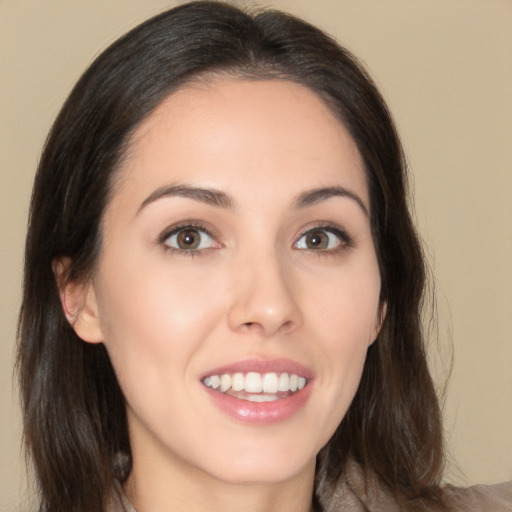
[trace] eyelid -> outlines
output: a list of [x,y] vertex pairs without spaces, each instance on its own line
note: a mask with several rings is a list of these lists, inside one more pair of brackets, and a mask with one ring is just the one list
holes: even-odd
[[[182,255],[199,255],[211,249],[217,249],[223,247],[219,241],[219,236],[216,229],[205,222],[196,220],[184,220],[176,223],[166,228],[158,237],[156,241],[157,245],[163,246],[164,250],[173,252],[174,251]],[[350,249],[355,245],[353,238],[346,229],[334,223],[321,221],[316,223],[305,229],[298,235],[293,243],[294,249],[303,250],[320,254],[327,254]],[[170,237],[186,229],[201,231],[211,238],[215,246],[201,249],[181,249],[170,246],[166,242]],[[336,247],[328,249],[313,249],[297,248],[296,246],[302,238],[315,231],[323,231],[334,235],[339,239],[340,243]]]
[[[195,220],[184,220],[167,227],[157,238],[157,245],[163,246],[164,250],[173,252],[174,251],[181,254],[192,254],[196,255],[213,248],[219,248],[223,246],[218,241],[218,236],[215,230],[206,223]],[[178,234],[179,232],[188,229],[202,232],[212,239],[216,247],[212,247],[200,249],[179,249],[171,246],[166,243],[167,240],[174,235]]]
[[334,235],[339,239],[340,243],[338,246],[330,249],[321,249],[317,250],[313,249],[298,249],[301,250],[309,250],[310,252],[321,253],[330,253],[335,252],[338,250],[344,250],[352,248],[354,245],[354,240],[347,230],[340,226],[329,222],[319,222],[301,232],[293,244],[294,249],[300,240],[309,234],[318,231],[323,231]]

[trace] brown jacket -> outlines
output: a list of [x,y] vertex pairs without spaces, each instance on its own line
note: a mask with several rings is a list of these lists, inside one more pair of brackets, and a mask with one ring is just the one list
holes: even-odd
[[[480,485],[467,488],[458,488],[447,485],[444,489],[446,500],[450,507],[450,512],[512,512],[512,482],[488,486]],[[358,483],[352,480],[339,486],[330,503],[324,505],[326,512],[400,512],[400,507],[389,493],[381,489],[365,493],[363,498],[357,489]],[[117,497],[113,499],[109,512],[137,512],[128,500],[120,488],[118,493],[116,493]]]

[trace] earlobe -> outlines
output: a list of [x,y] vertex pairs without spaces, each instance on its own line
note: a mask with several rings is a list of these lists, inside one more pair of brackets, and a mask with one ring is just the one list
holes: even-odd
[[370,340],[369,346],[373,344],[376,340],[380,332],[386,316],[387,310],[387,303],[383,301],[379,306],[377,313],[377,317],[375,325],[371,335]]
[[95,291],[91,283],[87,282],[72,281],[68,277],[71,260],[67,257],[62,257],[54,260],[52,266],[59,292],[60,299],[63,311],[66,318],[79,337],[83,340],[90,343],[102,343],[103,337],[99,320],[98,308]]

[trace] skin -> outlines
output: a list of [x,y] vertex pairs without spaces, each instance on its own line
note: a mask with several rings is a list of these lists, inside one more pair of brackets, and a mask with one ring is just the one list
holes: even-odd
[[[64,309],[80,338],[90,343],[105,343],[126,398],[134,465],[126,490],[138,512],[208,511],[305,511],[310,509],[316,456],[342,420],[359,384],[368,346],[375,340],[380,324],[379,304],[380,278],[370,229],[368,192],[361,158],[348,132],[316,95],[300,85],[282,81],[252,81],[223,78],[187,86],[169,97],[138,128],[103,220],[103,245],[91,283],[70,283],[61,291]],[[247,424],[229,417],[212,402],[200,379],[213,368],[251,358],[262,360],[286,358],[305,365],[312,373],[307,403],[288,419],[273,424]],[[155,191],[176,184],[213,189],[229,195],[230,207],[208,204],[194,197],[155,196]],[[190,253],[179,248],[175,238],[164,237],[174,226],[185,221],[204,226],[213,236],[199,233],[201,247]],[[342,187],[353,196],[320,197],[310,205],[296,206],[300,195],[324,187]],[[316,226],[327,246],[319,249],[308,244],[304,233]],[[349,234],[350,242],[324,230],[333,226]]]

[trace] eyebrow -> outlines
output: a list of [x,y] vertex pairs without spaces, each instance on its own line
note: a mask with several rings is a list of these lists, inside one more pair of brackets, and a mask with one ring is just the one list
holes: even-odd
[[[137,214],[148,205],[163,198],[178,197],[189,198],[209,205],[226,209],[234,209],[236,204],[234,199],[226,193],[215,189],[199,187],[183,184],[171,184],[171,185],[160,187],[150,194],[141,204],[137,212]],[[308,207],[329,199],[333,197],[346,197],[355,201],[365,214],[369,218],[369,213],[367,208],[362,199],[355,193],[343,187],[336,186],[315,189],[301,193],[295,200],[293,204],[293,209],[300,209]]]
[[182,184],[170,185],[159,188],[149,195],[141,204],[137,213],[151,203],[163,198],[180,197],[189,198],[210,205],[227,209],[233,209],[235,205],[234,201],[229,195],[224,192],[213,189],[198,187]]
[[304,192],[299,195],[295,201],[294,208],[298,209],[308,207],[333,197],[346,197],[356,202],[368,218],[369,216],[369,211],[362,199],[355,193],[343,187],[335,186],[337,187],[330,187],[320,188]]

